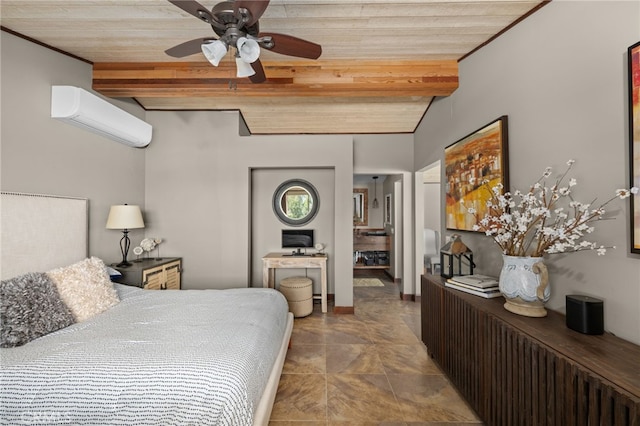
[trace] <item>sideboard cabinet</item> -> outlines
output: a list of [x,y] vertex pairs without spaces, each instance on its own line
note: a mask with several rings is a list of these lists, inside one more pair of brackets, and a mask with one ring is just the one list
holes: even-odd
[[133,261],[131,266],[125,267],[112,266],[123,275],[114,281],[124,284],[140,287],[149,290],[179,290],[181,287],[181,279],[182,263],[181,258],[167,258],[155,259],[151,258],[138,261]]
[[545,425],[582,426],[587,425],[640,426],[640,347],[608,333],[601,335],[585,335],[567,328],[564,316],[551,310],[546,318],[529,318],[516,315],[503,308],[503,298],[486,299],[446,288],[442,276],[424,275],[421,283],[422,339],[432,357],[441,367],[486,425]]

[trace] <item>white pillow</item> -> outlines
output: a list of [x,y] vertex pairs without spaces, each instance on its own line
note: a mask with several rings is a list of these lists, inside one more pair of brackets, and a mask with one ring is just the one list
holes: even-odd
[[102,260],[96,257],[92,257],[69,266],[56,269],[46,272],[56,285],[61,298],[71,312],[77,322],[82,322],[110,308],[119,302],[119,298],[115,290]]

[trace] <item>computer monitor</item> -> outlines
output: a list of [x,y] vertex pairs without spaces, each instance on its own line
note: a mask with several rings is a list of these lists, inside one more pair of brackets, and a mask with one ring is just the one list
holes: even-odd
[[314,230],[310,229],[283,229],[281,242],[282,248],[292,248],[297,249],[297,254],[302,254],[301,249],[312,248],[314,247]]

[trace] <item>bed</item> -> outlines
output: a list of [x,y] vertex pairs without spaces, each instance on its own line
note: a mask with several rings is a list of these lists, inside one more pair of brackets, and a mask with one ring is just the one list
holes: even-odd
[[[108,307],[81,319],[60,283],[60,271],[77,271],[80,265],[98,270],[102,260],[88,257],[86,251],[86,222],[87,200],[2,193],[2,271],[3,285],[18,276],[31,276],[30,271],[46,271],[43,275],[57,286],[62,301],[76,319],[72,324],[45,334],[19,346],[0,348],[0,424],[183,425],[264,425],[268,423],[291,333],[293,320],[285,298],[276,290],[265,288],[250,289],[151,291],[110,282],[91,294],[105,292],[112,301]],[[36,264],[35,247],[24,246],[24,229],[33,226],[38,229],[37,245],[59,237],[62,226],[65,239],[85,242],[62,251],[59,261],[46,254],[44,265]],[[60,213],[61,223],[54,223],[52,209],[59,208],[76,217],[72,224]],[[49,231],[33,224],[39,214],[54,229],[48,238]],[[70,257],[69,251],[79,250]],[[17,242],[12,243],[10,233]]]

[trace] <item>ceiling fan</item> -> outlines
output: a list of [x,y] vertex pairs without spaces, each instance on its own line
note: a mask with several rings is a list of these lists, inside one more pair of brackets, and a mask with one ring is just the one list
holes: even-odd
[[248,77],[254,83],[260,83],[266,80],[264,69],[259,59],[260,47],[273,52],[286,55],[311,59],[316,59],[322,54],[322,48],[318,44],[288,35],[275,33],[260,33],[258,21],[269,4],[269,0],[244,0],[226,1],[216,4],[210,11],[195,0],[167,0],[171,3],[190,14],[211,25],[213,30],[217,37],[208,37],[191,40],[175,46],[165,51],[169,56],[179,58],[202,52],[205,56],[214,66],[218,66],[220,61],[231,47],[235,48],[235,53],[238,77]]

